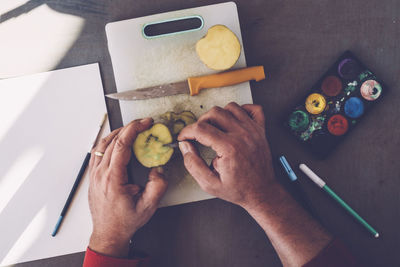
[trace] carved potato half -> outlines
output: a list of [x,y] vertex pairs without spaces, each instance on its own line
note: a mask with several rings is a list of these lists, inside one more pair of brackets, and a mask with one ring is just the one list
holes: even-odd
[[149,129],[139,134],[136,139],[133,145],[133,150],[136,157],[140,163],[144,166],[149,168],[154,167],[165,165],[170,159],[173,154],[174,150],[173,148],[164,145],[173,142],[172,136],[167,126],[160,123],[155,124]]

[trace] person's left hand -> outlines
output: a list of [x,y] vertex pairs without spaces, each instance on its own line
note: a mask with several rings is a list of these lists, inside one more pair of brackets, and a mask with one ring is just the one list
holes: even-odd
[[[89,193],[89,203],[93,224],[93,231],[90,239],[89,248],[96,252],[109,256],[120,257],[124,257],[128,256],[130,239],[134,233],[148,221],[157,209],[159,202],[167,187],[167,183],[163,178],[163,171],[161,167],[150,170],[149,179],[143,191],[138,185],[128,183],[127,165],[131,157],[132,145],[138,134],[147,129],[152,125],[152,118],[140,120],[134,121],[122,128],[117,129],[101,141],[92,151],[92,156],[89,165],[90,180]],[[97,156],[93,154],[96,151],[104,153],[104,156]]]

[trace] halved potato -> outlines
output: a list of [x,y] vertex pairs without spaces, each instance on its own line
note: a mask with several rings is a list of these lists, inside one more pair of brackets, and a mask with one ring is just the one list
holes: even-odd
[[201,61],[207,66],[212,69],[217,70],[226,70],[232,67],[237,61],[240,55],[241,47],[240,43],[236,35],[227,27],[223,25],[215,25],[210,28],[205,36],[196,43],[196,51]]
[[133,150],[136,157],[141,164],[148,168],[160,166],[165,165],[170,159],[175,149],[163,145],[171,143],[173,139],[168,127],[160,123],[155,124],[149,129],[139,134],[136,139],[133,145]]

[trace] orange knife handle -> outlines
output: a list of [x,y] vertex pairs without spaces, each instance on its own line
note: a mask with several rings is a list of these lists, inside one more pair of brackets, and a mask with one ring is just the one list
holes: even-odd
[[254,67],[249,67],[237,70],[209,75],[197,77],[192,77],[188,78],[188,83],[190,90],[190,95],[197,95],[200,90],[208,88],[215,88],[229,86],[241,83],[252,80],[259,81],[265,79],[264,66],[256,66]]

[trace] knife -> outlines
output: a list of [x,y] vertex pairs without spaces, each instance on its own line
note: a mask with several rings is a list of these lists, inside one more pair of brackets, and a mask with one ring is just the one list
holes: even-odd
[[202,89],[211,88],[215,88],[234,85],[237,84],[252,80],[259,81],[265,79],[264,66],[256,66],[254,67],[249,67],[232,71],[196,77],[190,77],[185,81],[175,83],[171,83],[155,86],[126,91],[124,92],[109,94],[105,95],[109,98],[120,100],[141,100],[179,94],[189,94],[192,96],[197,95]]

